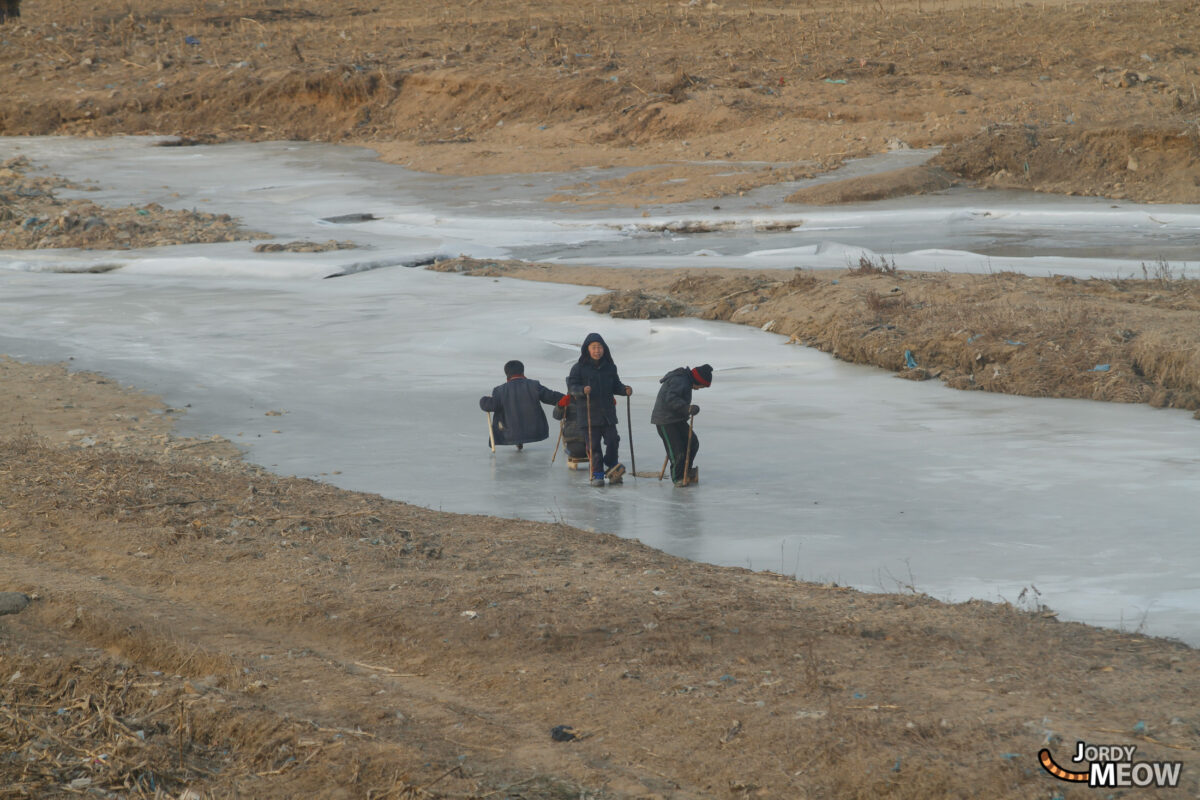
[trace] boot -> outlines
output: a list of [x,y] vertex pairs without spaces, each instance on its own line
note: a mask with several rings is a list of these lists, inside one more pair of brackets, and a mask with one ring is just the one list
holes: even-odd
[[689,472],[689,484],[695,484],[699,483],[698,467],[692,467]]
[[607,470],[605,474],[608,480],[611,485],[618,485],[623,483],[623,476],[626,472],[626,468],[622,464],[618,463]]
[[605,477],[603,472],[593,472],[590,483],[594,487],[603,487],[605,484]]

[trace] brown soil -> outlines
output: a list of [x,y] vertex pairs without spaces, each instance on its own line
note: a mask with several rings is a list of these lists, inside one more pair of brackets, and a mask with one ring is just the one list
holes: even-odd
[[[1200,9],[1191,1],[991,4],[954,1],[820,2],[799,7],[746,2],[624,2],[580,5],[542,0],[356,5],[268,0],[163,4],[137,0],[94,0],[84,14],[68,0],[26,0],[21,18],[4,23],[0,63],[6,89],[0,103],[0,134],[180,134],[192,142],[288,138],[369,144],[391,161],[421,170],[463,173],[544,171],[589,165],[676,166],[673,172],[636,174],[624,189],[607,191],[609,202],[650,203],[681,196],[713,196],[828,169],[846,159],[903,147],[947,146],[938,165],[961,177],[991,185],[1149,201],[1196,202],[1200,197],[1200,148],[1197,138]],[[744,162],[720,171],[680,166],[699,161]],[[695,176],[678,186],[679,169]]]
[[[31,608],[0,621],[1,796],[442,798],[969,797],[1094,796],[1049,777],[1036,762],[1044,745],[1069,769],[1077,741],[1134,744],[1138,760],[1183,760],[1181,788],[1157,796],[1190,797],[1200,788],[1200,722],[1192,696],[1200,671],[1200,653],[1169,641],[1061,622],[1039,603],[1035,586],[1009,604],[943,604],[903,585],[893,594],[871,594],[676,559],[627,540],[556,525],[447,514],[249,468],[224,440],[176,440],[169,419],[181,412],[94,375],[0,360],[0,553],[6,588],[35,596]],[[576,738],[555,741],[559,725]]]
[[856,202],[865,202],[889,198],[933,193],[957,185],[961,182],[943,168],[930,166],[921,166],[894,170],[872,175],[833,181],[802,189],[788,196],[787,202],[815,205],[829,205]]

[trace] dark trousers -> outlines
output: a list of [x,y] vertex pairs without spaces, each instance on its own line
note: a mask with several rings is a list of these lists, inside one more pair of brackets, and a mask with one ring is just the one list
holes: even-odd
[[618,463],[618,449],[620,439],[616,425],[597,425],[585,430],[590,440],[590,456],[592,472],[605,471]]
[[691,469],[699,446],[698,438],[692,433],[691,437],[690,452],[688,446],[689,426],[687,422],[680,421],[663,425],[656,426],[659,434],[664,444],[671,467],[671,476],[673,481],[682,480],[685,474],[685,469]]

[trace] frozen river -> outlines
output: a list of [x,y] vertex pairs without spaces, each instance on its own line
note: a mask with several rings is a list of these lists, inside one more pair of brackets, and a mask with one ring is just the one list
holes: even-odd
[[[0,353],[31,360],[73,359],[72,367],[101,371],[189,407],[181,434],[221,434],[246,448],[249,459],[274,469],[444,510],[552,520],[629,537],[684,557],[872,589],[922,591],[946,600],[1035,598],[1071,619],[1200,642],[1200,426],[1188,413],[1122,405],[963,393],[846,364],[757,330],[718,322],[611,320],[576,305],[589,289],[398,269],[438,255],[513,256],[608,264],[841,268],[865,250],[906,268],[1140,275],[1140,265],[1166,259],[1179,271],[1200,262],[1200,209],[962,191],[934,197],[837,209],[788,207],[779,200],[796,186],[776,187],[730,203],[654,208],[650,214],[555,209],[538,199],[581,176],[442,178],[378,164],[367,150],[292,143],[161,149],[145,139],[0,139],[0,159],[21,154],[73,180],[95,179],[102,188],[85,196],[107,204],[145,203],[230,213],[282,240],[353,239],[362,249],[313,254],[254,254],[248,242],[116,252],[0,252]],[[633,384],[633,445],[639,471],[658,470],[664,455],[648,417],[659,377],[673,367],[708,362],[716,368],[713,386],[696,394],[702,485],[690,490],[640,478],[618,488],[590,489],[584,475],[550,463],[555,441],[490,454],[478,398],[503,380],[502,363],[519,357],[530,375],[559,390],[585,334],[603,332],[627,383]],[[686,237],[637,229],[699,218],[730,230]],[[794,219],[794,230],[764,234],[755,223]],[[630,465],[625,403],[620,404],[623,461]],[[74,274],[90,266],[118,263],[123,268],[103,274]]]

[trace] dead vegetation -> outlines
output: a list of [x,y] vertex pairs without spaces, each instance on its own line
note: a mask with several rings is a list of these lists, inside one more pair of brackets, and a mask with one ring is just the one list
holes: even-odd
[[[15,157],[0,164],[0,248],[22,250],[53,248],[71,248],[117,250],[185,243],[212,243],[271,237],[265,233],[246,230],[228,215],[182,210],[169,210],[154,202],[141,207],[110,208],[81,199],[65,200],[56,196],[55,190],[64,189],[82,190],[58,176],[38,174],[26,157]],[[93,268],[89,271],[106,271],[118,265]]]
[[588,296],[584,301],[597,313],[606,313],[616,318],[652,319],[687,316],[694,313],[693,309],[685,304],[671,298],[649,294],[641,290],[628,290]]
[[131,797],[155,797],[158,791],[174,796],[216,768],[228,769],[234,759],[222,758],[215,749],[201,746],[187,729],[189,716],[181,679],[147,674],[83,652],[73,663],[41,660],[17,647],[5,669],[11,669],[0,703],[0,725],[10,756],[23,762],[20,774],[8,770],[2,796],[7,798],[49,796],[57,792],[118,792]]
[[254,246],[254,252],[265,252],[269,253],[280,252],[299,252],[303,253],[318,252],[325,252],[348,249],[355,249],[359,246],[351,241],[328,240],[324,242],[296,241],[284,243],[264,243]]
[[[295,719],[259,708],[245,696],[267,691],[267,684],[248,682],[244,691],[224,689],[212,676],[201,677],[205,664],[178,658],[167,670],[151,669],[156,660],[139,660],[144,653],[125,653],[118,660],[104,654],[102,647],[138,636],[136,623],[122,636],[76,618],[69,637],[50,632],[30,633],[8,651],[4,668],[12,670],[0,695],[0,728],[8,753],[7,764],[0,767],[4,798],[87,796],[205,800],[245,793],[260,797],[300,796],[315,791],[332,797],[335,785],[357,797],[437,800],[446,794],[403,780],[403,770],[386,763],[386,755],[361,731],[324,728],[311,720]],[[61,654],[47,659],[47,651]]]

